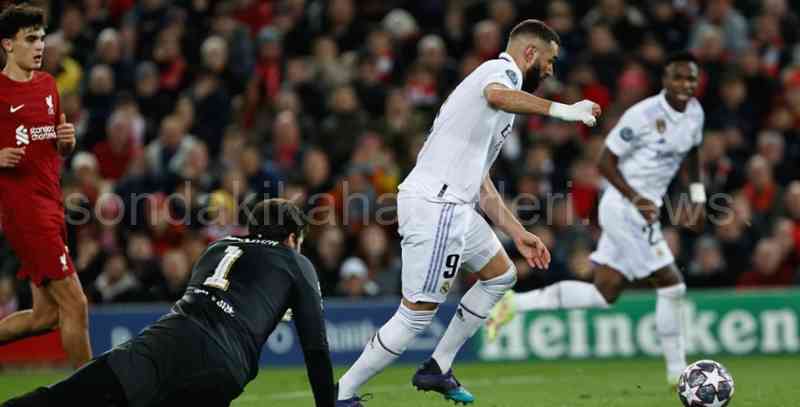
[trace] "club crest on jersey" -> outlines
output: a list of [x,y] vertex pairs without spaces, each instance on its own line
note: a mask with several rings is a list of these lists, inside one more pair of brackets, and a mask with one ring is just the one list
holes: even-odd
[[49,95],[45,97],[45,103],[47,104],[48,108],[48,114],[51,115],[55,115],[54,105],[53,100],[53,95]]
[[509,69],[505,71],[507,75],[515,87],[518,83],[518,80],[517,75],[513,70]]
[[662,118],[658,118],[655,123],[657,131],[661,134],[663,134],[666,130],[667,125],[665,120]]

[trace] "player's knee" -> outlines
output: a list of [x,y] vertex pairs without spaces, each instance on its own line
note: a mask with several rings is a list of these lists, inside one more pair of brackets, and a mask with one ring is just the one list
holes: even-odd
[[486,280],[482,280],[479,282],[487,291],[501,295],[514,286],[517,280],[517,274],[515,265],[510,265],[505,273],[491,279]]
[[417,334],[422,333],[433,321],[435,314],[435,310],[414,310],[401,303],[397,312],[397,316],[404,326],[411,331]]
[[678,299],[682,298],[686,295],[687,289],[686,285],[683,283],[679,283],[668,287],[659,288],[656,290],[659,297],[667,299]]
[[88,325],[88,301],[86,297],[82,294],[71,297],[61,305],[61,311],[71,322]]
[[595,286],[605,300],[607,304],[611,305],[615,303],[621,294],[621,290],[615,285],[606,283],[601,283],[595,282]]

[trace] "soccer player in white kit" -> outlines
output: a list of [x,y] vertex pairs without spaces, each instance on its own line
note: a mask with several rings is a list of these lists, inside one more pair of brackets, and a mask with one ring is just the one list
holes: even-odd
[[659,215],[663,195],[683,162],[690,182],[689,189],[694,217],[688,226],[700,232],[704,224],[706,195],[700,176],[698,149],[702,140],[704,113],[700,104],[693,96],[698,84],[698,66],[692,54],[681,53],[669,57],[662,77],[663,91],[636,104],[627,110],[607,137],[606,146],[600,158],[599,169],[610,184],[603,195],[599,207],[599,221],[603,231],[597,247],[590,257],[595,266],[593,284],[579,281],[562,281],[544,288],[518,294],[508,293],[492,312],[487,325],[487,333],[490,341],[496,337],[498,327],[510,321],[517,311],[597,307],[604,308],[616,301],[628,281],[647,279],[657,289],[656,326],[666,363],[668,383],[675,384],[686,365],[679,305],[687,290],[669,247],[661,234]]
[[337,407],[359,407],[361,398],[356,394],[360,386],[395,360],[432,321],[438,305],[444,301],[460,267],[479,274],[479,280],[462,298],[456,313],[430,359],[417,371],[411,383],[420,390],[440,392],[447,399],[467,404],[475,399],[453,376],[451,366],[456,353],[484,322],[492,308],[516,281],[516,270],[490,227],[475,207],[476,202],[497,226],[512,238],[517,248],[532,267],[547,268],[551,256],[537,236],[527,232],[506,206],[488,175],[489,171],[513,125],[515,114],[544,114],[594,126],[600,107],[586,100],[570,105],[552,102],[520,90],[524,74],[532,74],[537,81],[552,74],[560,43],[557,34],[539,20],[525,20],[511,31],[506,50],[497,59],[485,62],[461,82],[442,105],[426,141],[418,156],[416,165],[399,187],[398,202],[399,233],[402,237],[402,300],[397,312],[369,341],[360,357],[339,381]]

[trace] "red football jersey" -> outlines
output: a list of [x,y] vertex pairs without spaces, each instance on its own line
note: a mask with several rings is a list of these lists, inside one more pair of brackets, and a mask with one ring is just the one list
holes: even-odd
[[61,230],[64,224],[63,200],[60,187],[60,175],[62,159],[56,148],[56,127],[59,122],[61,113],[60,100],[55,80],[50,74],[36,70],[31,81],[17,82],[0,73],[0,149],[11,147],[25,147],[25,153],[17,167],[0,169],[0,202],[3,227],[9,234],[14,233]]

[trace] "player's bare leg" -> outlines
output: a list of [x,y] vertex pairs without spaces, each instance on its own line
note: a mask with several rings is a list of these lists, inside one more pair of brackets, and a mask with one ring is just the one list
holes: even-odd
[[72,274],[61,280],[54,280],[47,284],[46,289],[58,305],[60,334],[64,348],[73,366],[80,367],[91,359],[91,348],[89,340],[88,323],[88,303],[76,274]]
[[543,288],[521,293],[508,292],[492,311],[486,325],[486,338],[490,343],[496,339],[502,326],[513,320],[517,312],[535,310],[573,309],[588,308],[606,308],[611,304],[615,302],[625,287],[627,282],[622,274],[606,265],[597,265],[594,269],[594,283],[573,280],[561,281]]
[[50,295],[43,287],[39,287],[31,282],[30,284],[33,300],[33,304],[32,309],[15,312],[0,321],[0,345],[25,338],[46,333],[54,329],[58,323],[58,305]]
[[657,294],[656,311],[656,326],[666,364],[667,381],[671,384],[676,384],[679,377],[686,365],[685,350],[681,310],[682,302],[686,294],[686,288],[681,275],[674,263],[656,271],[649,279],[651,283],[656,289]]
[[451,366],[457,353],[466,342],[484,323],[491,309],[516,282],[516,269],[502,247],[478,273],[479,281],[470,288],[461,300],[458,308],[448,327],[433,353],[432,358],[419,369],[412,380],[413,384],[420,390],[432,390],[442,393],[446,399],[466,404],[474,402],[474,397],[467,390],[463,388],[453,374]]

